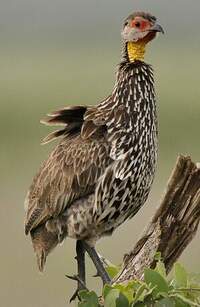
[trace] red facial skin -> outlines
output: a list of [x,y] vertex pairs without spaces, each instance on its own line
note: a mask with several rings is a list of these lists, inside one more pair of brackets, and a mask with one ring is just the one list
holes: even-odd
[[152,25],[150,21],[145,19],[141,17],[135,17],[134,20],[133,19],[130,23],[130,27],[135,28],[143,32],[143,31],[147,31]]
[[132,21],[131,19],[129,26],[135,29],[140,31],[138,32],[147,32],[147,35],[146,35],[142,38],[137,41],[144,42],[145,44],[147,43],[154,39],[156,35],[156,33],[157,32],[153,31],[148,32],[153,25],[149,20],[142,18],[144,17],[136,16]]

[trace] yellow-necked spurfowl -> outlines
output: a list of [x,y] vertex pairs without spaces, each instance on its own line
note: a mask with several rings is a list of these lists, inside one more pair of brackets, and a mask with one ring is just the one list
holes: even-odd
[[122,34],[123,44],[121,61],[118,68],[115,85],[110,95],[98,104],[94,106],[73,106],[62,109],[50,114],[43,122],[49,125],[63,125],[63,128],[54,132],[45,138],[44,143],[59,137],[61,140],[44,163],[34,178],[26,199],[26,210],[25,233],[30,234],[40,270],[43,270],[47,256],[53,248],[67,237],[77,239],[78,283],[78,289],[84,288],[85,278],[84,253],[85,249],[92,259],[104,283],[111,282],[94,248],[98,239],[106,235],[111,235],[114,230],[126,220],[132,218],[144,204],[148,196],[154,178],[157,156],[157,119],[153,72],[152,67],[144,62],[144,56],[146,45],[156,37],[157,32],[163,32],[162,27],[156,23],[156,18],[150,14],[142,12],[135,12],[126,19],[123,25]]

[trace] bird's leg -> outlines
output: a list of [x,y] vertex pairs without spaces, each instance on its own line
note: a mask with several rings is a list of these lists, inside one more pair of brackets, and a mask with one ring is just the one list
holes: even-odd
[[97,270],[98,277],[99,276],[100,276],[103,282],[103,284],[110,284],[111,280],[103,265],[103,264],[96,251],[94,247],[89,246],[86,242],[83,241],[83,245],[85,250],[86,250],[94,264]]
[[76,297],[80,298],[79,297],[78,293],[80,290],[87,289],[85,284],[86,280],[85,273],[85,250],[83,244],[84,243],[80,240],[79,239],[76,243],[76,258],[77,262],[78,274],[73,276],[66,276],[69,278],[77,281],[77,289],[73,295],[70,300],[70,302],[76,299]]
[[85,284],[86,280],[85,271],[85,250],[83,244],[84,243],[80,240],[78,240],[76,244],[77,262],[78,270],[78,274],[79,278],[81,281],[82,282],[78,281],[78,290],[81,290],[86,288]]

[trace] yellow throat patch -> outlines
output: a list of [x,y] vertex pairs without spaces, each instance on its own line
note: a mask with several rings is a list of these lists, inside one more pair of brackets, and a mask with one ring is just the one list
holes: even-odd
[[129,60],[130,62],[134,62],[135,60],[139,60],[143,61],[144,60],[145,48],[145,44],[146,46],[145,42],[128,42],[127,47],[128,54]]

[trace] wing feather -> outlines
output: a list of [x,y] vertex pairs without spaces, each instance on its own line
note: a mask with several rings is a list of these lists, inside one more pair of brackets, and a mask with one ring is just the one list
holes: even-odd
[[79,134],[72,139],[66,139],[56,146],[56,147],[49,157],[44,163],[38,173],[35,177],[29,191],[26,199],[27,207],[27,211],[25,225],[25,231],[27,235],[31,229],[32,230],[49,219],[49,218],[58,216],[62,212],[75,200],[87,195],[95,190],[95,186],[99,178],[106,168],[111,162],[109,156],[109,148],[108,144],[104,138],[84,140]]

